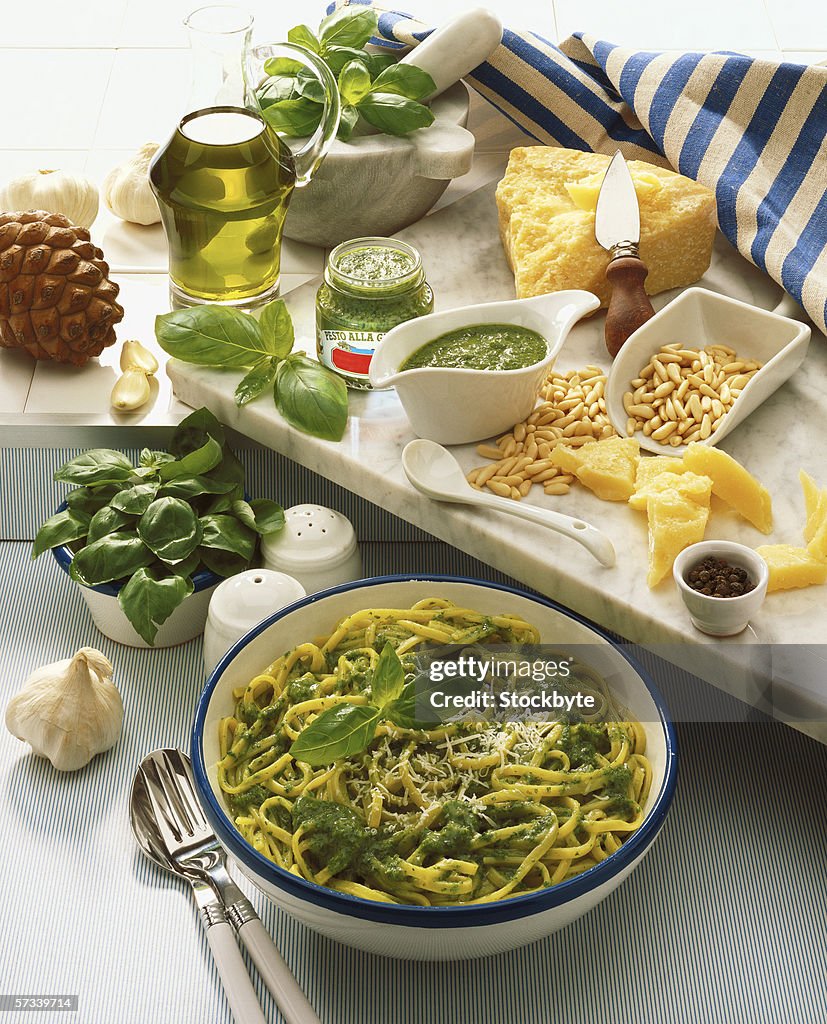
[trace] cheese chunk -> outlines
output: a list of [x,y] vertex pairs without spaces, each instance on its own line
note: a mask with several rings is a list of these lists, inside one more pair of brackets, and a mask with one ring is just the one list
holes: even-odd
[[633,492],[639,457],[639,446],[637,441],[631,438],[612,437],[604,440],[590,442],[579,448],[559,444],[552,450],[551,457],[553,464],[573,474],[602,500],[613,501],[627,501]]
[[654,587],[671,571],[675,558],[685,548],[703,539],[710,510],[670,487],[661,492],[650,495],[647,500],[647,508],[649,532],[649,567],[647,582],[650,588]]
[[814,558],[807,549],[784,544],[760,546],[756,552],[766,560],[769,569],[768,592],[805,587],[824,583],[827,579],[827,562]]
[[673,490],[703,507],[709,509],[711,497],[712,481],[709,477],[696,474],[688,471],[683,473],[665,472],[658,474],[642,485],[636,481],[636,490],[629,499],[629,506],[639,510],[646,511],[649,496],[668,490]]
[[[822,493],[814,479],[810,476],[802,469],[799,474],[799,478],[801,483],[804,496],[805,506],[805,514],[808,521],[815,513],[819,503]],[[805,541],[812,538],[807,537],[805,531]]]
[[[594,238],[594,204],[611,157],[549,146],[515,147],[511,152],[506,172],[496,191],[501,236],[508,262],[514,272],[517,297],[526,297],[571,288],[587,289],[597,295],[605,307],[611,291],[604,275],[610,258]],[[708,270],[716,227],[715,197],[709,189],[670,170],[640,161],[628,162],[638,197],[641,223],[640,255],[650,270],[644,286],[650,294],[687,285],[699,279]]]
[[675,474],[684,472],[685,468],[682,457],[658,456],[643,457],[639,461],[635,483],[637,490],[642,489],[653,479],[660,474],[666,472]]
[[686,470],[710,477],[712,481],[712,491],[764,534],[771,533],[773,524],[771,498],[767,490],[734,459],[721,449],[695,443],[691,443],[687,448],[683,459]]

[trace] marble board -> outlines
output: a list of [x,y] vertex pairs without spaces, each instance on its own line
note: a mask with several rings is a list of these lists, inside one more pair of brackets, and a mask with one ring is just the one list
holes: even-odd
[[[646,587],[647,534],[645,516],[621,504],[605,504],[581,486],[561,498],[532,493],[526,501],[576,515],[599,526],[611,537],[618,555],[617,567],[604,569],[581,547],[539,526],[519,522],[497,513],[436,503],[417,493],[404,478],[400,463],[401,449],[414,437],[395,392],[351,393],[350,420],[344,439],[337,444],[306,436],[289,427],[266,398],[238,410],[232,396],[241,373],[190,366],[171,360],[167,368],[177,396],[190,406],[207,405],[228,425],[521,581],[632,641],[661,649],[671,660],[754,704],[756,674],[763,676],[771,644],[817,645],[827,633],[827,604],[822,587],[771,595],[747,631],[733,639],[715,640],[694,631],[671,579],[652,591]],[[800,466],[827,485],[827,466],[820,440],[827,409],[827,397],[820,382],[827,380],[827,344],[817,332],[801,370],[725,440],[721,446],[756,474],[773,494],[776,527],[769,539],[730,512],[717,508],[710,520],[707,538],[730,538],[752,546],[776,542],[800,544],[804,512],[798,473]],[[513,297],[513,282],[499,242],[493,182],[399,234],[419,248],[440,308]],[[719,236],[710,269],[699,285],[770,309],[779,303],[782,291]],[[593,363],[609,368],[603,338],[602,313],[574,327],[558,359],[558,368],[567,369]],[[776,712],[787,718],[827,717],[827,686],[818,679],[801,678],[776,696]],[[299,346],[312,352],[316,281],[285,295],[295,322]],[[470,444],[452,449],[466,471],[483,462]],[[653,301],[658,309],[677,293],[663,293]],[[821,730],[811,724],[802,726],[813,735]]]

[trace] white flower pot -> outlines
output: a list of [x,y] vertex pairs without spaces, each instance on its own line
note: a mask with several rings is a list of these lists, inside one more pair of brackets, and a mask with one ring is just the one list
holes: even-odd
[[[170,647],[187,642],[203,632],[206,623],[209,604],[213,592],[221,581],[220,577],[208,571],[201,571],[192,578],[196,590],[182,602],[159,628],[153,647]],[[118,601],[119,584],[110,583],[92,587],[78,584],[95,626],[107,637],[124,645],[139,648],[150,647],[136,631],[122,610]],[[66,546],[53,549],[54,556],[62,570],[68,574],[73,552]]]

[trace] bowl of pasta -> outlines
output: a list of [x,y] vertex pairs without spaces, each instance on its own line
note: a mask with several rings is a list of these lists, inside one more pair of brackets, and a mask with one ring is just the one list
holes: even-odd
[[[360,580],[307,597],[275,613],[239,640],[211,673],[198,705],[192,736],[192,760],[199,797],[221,843],[244,875],[289,914],[329,937],[372,953],[425,960],[455,960],[496,954],[550,935],[589,911],[626,879],[647,853],[666,819],[676,784],[677,752],[673,726],[657,689],[623,649],[593,625],[549,600],[494,583],[443,576],[399,577]],[[451,676],[422,689],[422,666],[441,653],[453,664],[487,659],[498,679],[491,704],[480,710],[482,686],[463,704]],[[525,664],[568,665],[560,691],[564,709],[542,705],[537,685],[518,678]],[[422,721],[422,695],[439,709],[433,721]],[[558,661],[538,661],[556,651]]]

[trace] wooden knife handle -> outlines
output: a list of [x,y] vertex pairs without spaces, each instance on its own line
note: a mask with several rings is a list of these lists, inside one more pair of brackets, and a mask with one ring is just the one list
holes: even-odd
[[641,259],[635,256],[623,256],[611,260],[606,271],[606,276],[612,288],[610,301],[605,322],[605,341],[610,356],[614,358],[629,336],[639,327],[654,315],[654,309],[644,289],[644,282],[648,274],[648,269]]

